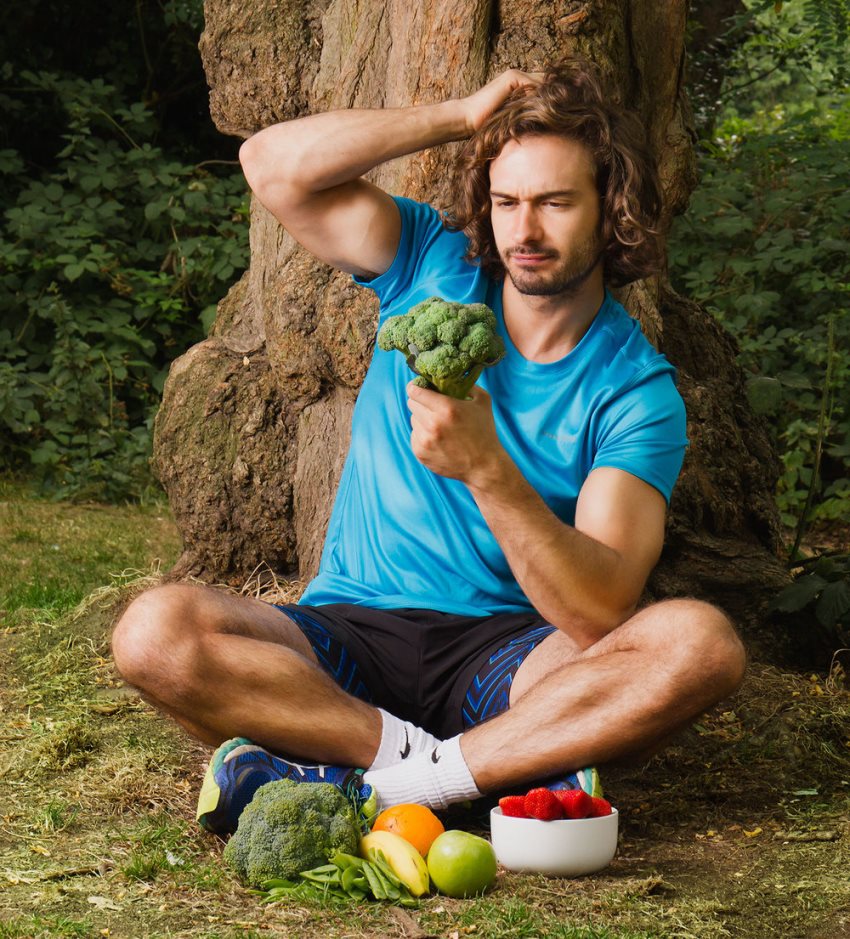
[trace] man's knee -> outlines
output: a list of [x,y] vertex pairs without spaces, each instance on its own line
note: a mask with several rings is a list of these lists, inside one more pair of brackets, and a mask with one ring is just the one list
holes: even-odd
[[747,660],[745,648],[731,620],[721,609],[706,602],[690,598],[663,601],[658,606],[668,623],[671,636],[680,653],[671,657],[671,661],[677,662],[688,674],[696,676],[711,697],[718,701],[732,694],[742,684]]
[[112,654],[119,672],[129,684],[156,695],[163,690],[163,683],[170,683],[179,674],[178,660],[185,658],[187,644],[191,643],[197,620],[197,588],[183,584],[171,584],[149,589],[134,599],[123,613],[115,627],[112,637]]
[[729,617],[720,609],[706,602],[691,598],[663,600],[643,609],[626,626],[640,627],[640,642],[651,655],[660,675],[666,675],[668,693],[660,703],[662,707],[677,707],[698,713],[733,693],[742,682],[746,665],[745,649]]

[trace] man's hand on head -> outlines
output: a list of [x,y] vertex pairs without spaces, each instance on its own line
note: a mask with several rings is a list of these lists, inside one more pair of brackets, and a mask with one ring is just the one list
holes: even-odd
[[517,69],[511,69],[504,72],[473,94],[461,99],[468,130],[470,135],[478,131],[485,122],[507,99],[517,89],[525,87],[533,87],[540,84],[544,76],[542,72],[527,73]]
[[509,458],[498,438],[489,394],[477,385],[473,387],[470,398],[459,400],[432,390],[421,388],[412,382],[407,385],[409,407],[411,412],[411,444],[414,454],[421,463],[436,474],[459,480],[471,486],[486,486],[499,477],[500,469]]

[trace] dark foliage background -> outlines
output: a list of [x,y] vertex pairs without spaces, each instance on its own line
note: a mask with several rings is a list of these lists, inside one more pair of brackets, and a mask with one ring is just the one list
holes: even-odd
[[151,427],[169,362],[204,335],[214,316],[215,305],[247,263],[247,193],[236,159],[237,141],[221,136],[211,123],[197,42],[203,24],[201,0],[99,4],[12,0],[0,46],[0,350],[0,450],[3,468],[35,479],[42,489],[66,496],[115,500],[144,498],[158,491],[148,469]]
[[[789,536],[789,566],[798,577],[775,601],[775,613],[811,647],[817,633],[827,649],[850,646],[850,415],[850,191],[848,187],[850,4],[845,0],[745,0],[707,31],[705,15],[695,16],[691,90],[699,132],[701,181],[684,216],[675,222],[669,245],[670,273],[675,287],[705,305],[739,341],[739,360],[747,373],[750,404],[770,426],[785,469],[776,496]],[[801,551],[804,535],[814,525],[828,545],[812,555]]]

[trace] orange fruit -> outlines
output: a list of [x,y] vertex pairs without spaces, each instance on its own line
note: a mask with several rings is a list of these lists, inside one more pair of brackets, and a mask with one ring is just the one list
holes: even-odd
[[399,804],[386,809],[378,815],[372,828],[373,831],[387,831],[397,834],[414,847],[424,858],[435,839],[445,831],[443,824],[429,808],[418,804]]

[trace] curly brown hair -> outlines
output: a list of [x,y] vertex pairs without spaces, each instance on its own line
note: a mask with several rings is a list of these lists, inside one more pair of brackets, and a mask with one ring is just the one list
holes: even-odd
[[638,118],[606,100],[596,67],[585,59],[573,58],[548,68],[541,84],[516,90],[467,142],[460,156],[460,194],[451,210],[443,213],[444,224],[452,231],[464,230],[470,241],[465,260],[478,264],[492,277],[503,280],[505,271],[496,246],[490,219],[490,165],[510,139],[517,141],[526,136],[555,135],[574,140],[586,146],[593,159],[601,212],[602,257],[605,280],[615,287],[658,272],[662,265],[661,241],[657,225],[662,203],[657,172]]

